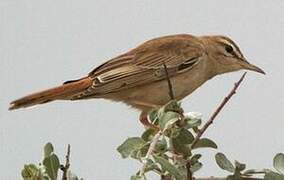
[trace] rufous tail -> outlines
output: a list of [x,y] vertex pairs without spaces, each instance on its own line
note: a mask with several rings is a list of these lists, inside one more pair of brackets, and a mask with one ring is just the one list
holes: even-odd
[[10,103],[9,111],[10,110],[11,110],[28,107],[33,106],[39,104],[41,104],[56,100],[62,100],[69,99],[73,96],[83,91],[92,85],[92,81],[90,78],[86,77],[81,79],[77,81],[73,81],[62,85],[60,86],[49,89],[35,93],[26,96],[16,100]]

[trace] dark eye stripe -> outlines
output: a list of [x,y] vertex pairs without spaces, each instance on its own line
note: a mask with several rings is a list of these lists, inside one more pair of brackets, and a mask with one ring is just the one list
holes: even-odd
[[235,57],[240,58],[240,57],[233,48],[233,47],[229,45],[224,45],[226,46],[225,49],[228,53]]
[[[230,54],[235,57],[240,58],[240,59],[244,57],[243,56],[241,52],[239,51],[238,47],[233,45],[234,44],[228,44],[228,41],[227,43],[223,41],[218,42],[223,45],[225,48],[226,52]],[[229,47],[233,48],[233,51],[229,52],[227,51],[227,47]]]
[[232,47],[233,47],[234,51],[234,56],[239,58],[243,58],[243,55],[238,46],[230,39],[226,37],[221,37],[219,43],[225,45],[223,46],[228,46],[228,45]]

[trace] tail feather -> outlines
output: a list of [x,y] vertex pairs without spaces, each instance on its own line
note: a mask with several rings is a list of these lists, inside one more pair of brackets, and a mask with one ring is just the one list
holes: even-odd
[[56,87],[42,91],[32,94],[26,96],[11,102],[10,105],[9,110],[12,110],[36,105],[46,103],[51,101],[58,100],[69,99],[74,95],[81,92],[86,89],[92,85],[92,81],[90,78],[86,77],[81,79],[77,81],[72,82]]

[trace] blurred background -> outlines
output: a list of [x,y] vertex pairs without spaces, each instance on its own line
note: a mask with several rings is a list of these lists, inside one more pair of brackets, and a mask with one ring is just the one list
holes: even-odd
[[[138,121],[138,112],[124,105],[103,100],[95,100],[71,102],[56,102],[32,108],[10,112],[7,110],[9,102],[23,95],[57,85],[67,80],[79,78],[85,75],[94,68],[107,60],[124,52],[146,40],[156,37],[170,34],[187,33],[197,35],[207,35],[220,34],[229,36],[238,43],[248,60],[267,71],[267,76],[249,72],[237,93],[217,118],[213,126],[209,128],[205,135],[212,138],[219,146],[219,150],[206,150],[206,154],[201,160],[205,166],[197,176],[222,176],[226,173],[218,169],[213,157],[217,151],[225,152],[230,159],[236,159],[247,164],[249,168],[272,168],[272,158],[278,152],[284,152],[283,132],[284,124],[283,114],[284,70],[283,49],[284,35],[284,0],[269,1],[263,0],[241,0],[235,1],[221,0],[217,1],[205,0],[196,1],[190,0],[171,1],[159,0],[133,0],[115,1],[91,0],[80,1],[72,0],[48,0],[44,1],[34,0],[0,0],[0,79],[1,83],[0,110],[0,178],[8,180],[20,179],[20,173],[24,163],[37,163],[42,157],[42,148],[46,142],[52,142],[58,155],[64,160],[67,144],[71,143],[71,168],[76,174],[85,179],[127,179],[138,170],[140,164],[133,160],[122,160],[116,149],[127,137],[139,135],[144,129]],[[202,113],[204,122],[239,78],[242,72],[235,72],[212,79],[183,101],[183,106],[186,111],[197,111]],[[151,179],[159,179],[155,176],[150,175]]]

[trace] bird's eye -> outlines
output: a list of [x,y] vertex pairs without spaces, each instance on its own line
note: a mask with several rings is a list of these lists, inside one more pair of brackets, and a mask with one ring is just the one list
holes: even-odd
[[226,52],[231,53],[229,54],[233,53],[234,50],[232,46],[228,45],[226,45],[225,48]]

